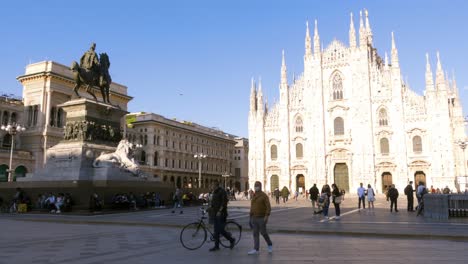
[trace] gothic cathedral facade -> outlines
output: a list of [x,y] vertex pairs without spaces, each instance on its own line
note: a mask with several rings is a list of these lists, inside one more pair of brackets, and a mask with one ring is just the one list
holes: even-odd
[[283,51],[279,92],[279,101],[270,107],[264,101],[261,84],[252,80],[248,121],[249,137],[249,186],[256,181],[262,182],[266,191],[285,186],[292,190],[304,191],[316,183],[319,188],[324,184],[336,183],[341,189],[355,193],[360,183],[370,184],[380,193],[393,183],[400,191],[411,181],[415,182],[423,181],[428,186],[443,188],[447,186],[455,191],[458,187],[457,177],[465,174],[463,150],[456,143],[466,139],[463,114],[455,79],[450,80],[443,70],[438,53],[434,80],[428,55],[426,53],[426,85],[424,95],[418,95],[402,80],[397,48],[392,32],[391,63],[385,55],[382,59],[373,45],[372,34],[367,12],[360,14],[359,32],[355,30],[352,13],[349,32],[349,47],[334,39],[325,49],[321,49],[316,20],[313,39],[311,39],[307,23],[305,42],[304,72],[290,84],[287,79],[287,70]]

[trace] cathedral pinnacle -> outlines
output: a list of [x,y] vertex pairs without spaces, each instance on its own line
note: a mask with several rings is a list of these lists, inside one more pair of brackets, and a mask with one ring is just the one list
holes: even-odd
[[398,51],[395,44],[394,32],[392,30],[391,34],[392,42],[391,48],[392,46],[391,55],[391,59],[392,67],[399,67]]
[[251,86],[250,103],[250,110],[251,112],[255,112],[257,109],[257,97],[256,92],[255,81],[253,77],[252,76],[251,82]]
[[444,74],[441,63],[440,58],[439,52],[438,51],[436,55],[437,57],[437,64],[436,77],[436,81],[437,89],[444,89],[445,87],[444,88],[445,81]]
[[320,40],[318,32],[318,29],[317,20],[315,20],[314,37],[314,54],[316,54],[320,53]]
[[307,20],[306,25],[306,30],[305,47],[305,56],[308,57],[312,55],[311,38],[310,39],[309,24]]
[[350,13],[350,26],[349,35],[350,47],[354,48],[355,46],[356,48],[356,34],[353,19],[353,13]]
[[360,16],[360,20],[359,35],[359,43],[361,47],[365,46],[367,43],[367,38],[366,29],[365,29],[362,15],[362,11],[359,12]]
[[372,34],[372,31],[370,25],[368,14],[368,10],[366,9],[365,8],[366,24],[366,32],[369,45],[370,43],[371,45],[373,41],[372,36],[373,38]]
[[429,57],[428,53],[426,53],[426,72],[425,76],[426,80],[426,90],[433,90],[434,88],[433,77],[430,64]]
[[282,58],[281,75],[281,84],[284,85],[282,84],[287,84],[287,72],[285,60],[284,49],[282,52]]

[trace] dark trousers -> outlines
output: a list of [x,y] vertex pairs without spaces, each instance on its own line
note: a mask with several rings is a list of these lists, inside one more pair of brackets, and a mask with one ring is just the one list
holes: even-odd
[[283,203],[286,203],[288,201],[288,197],[284,197],[283,195],[282,199],[283,197]]
[[335,212],[336,216],[340,216],[340,204],[338,203],[333,203],[335,208]]
[[361,203],[362,201],[362,205],[365,210],[365,196],[361,196],[363,197],[359,197],[358,206],[359,210],[361,207]]
[[271,246],[272,242],[266,230],[266,224],[264,218],[265,217],[252,217],[251,219],[251,223],[253,231],[254,241],[254,249],[258,251],[259,249],[259,234],[261,234],[264,238],[267,244],[267,245]]
[[280,204],[280,200],[279,196],[276,196],[275,198],[276,204]]
[[232,241],[233,239],[230,233],[226,232],[225,228],[226,222],[226,217],[222,216],[215,216],[214,221],[214,232],[213,236],[215,241],[215,247],[219,247],[220,235],[223,235],[227,240]]
[[390,208],[391,213],[393,208],[394,208],[396,212],[397,210],[398,212],[397,205],[397,199],[390,199],[391,203]]
[[414,198],[413,195],[407,195],[407,209],[408,211],[412,211],[414,210],[413,206],[414,202]]

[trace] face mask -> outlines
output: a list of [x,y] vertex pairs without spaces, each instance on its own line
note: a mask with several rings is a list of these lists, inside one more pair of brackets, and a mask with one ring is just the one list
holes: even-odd
[[261,187],[255,187],[255,190],[256,192],[261,191]]

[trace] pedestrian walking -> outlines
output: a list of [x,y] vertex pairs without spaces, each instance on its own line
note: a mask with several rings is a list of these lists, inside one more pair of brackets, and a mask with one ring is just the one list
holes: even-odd
[[428,193],[428,191],[424,184],[424,182],[420,181],[418,186],[417,189],[416,194],[418,201],[418,208],[421,203],[422,203],[423,199],[423,196]]
[[374,209],[375,193],[373,189],[370,184],[368,184],[367,189],[367,194],[368,206],[369,210],[370,208]]
[[340,205],[342,201],[342,195],[337,185],[336,184],[332,184],[332,198],[335,209],[335,219],[338,220],[340,219]]
[[411,180],[404,190],[404,194],[406,195],[407,199],[407,211],[409,212],[413,212],[414,210],[413,205],[414,207],[414,196],[413,192],[414,192],[413,186],[413,182]]
[[212,185],[213,194],[212,196],[211,205],[209,209],[211,212],[212,217],[214,217],[213,221],[214,225],[214,232],[213,236],[215,243],[214,247],[209,250],[210,252],[217,251],[221,248],[219,246],[220,242],[220,235],[223,235],[230,243],[230,250],[234,247],[235,243],[235,239],[225,229],[227,215],[228,194],[224,189],[220,187],[219,183],[216,179]]
[[321,198],[320,196],[321,201],[319,201],[323,204],[322,207],[322,211],[325,218],[325,219],[329,219],[328,214],[329,207],[330,203],[331,191],[330,186],[327,184],[326,184],[322,187],[321,194]]
[[314,187],[311,187],[309,191],[311,203],[312,203],[312,208],[315,215],[316,212],[316,208],[319,192],[319,191],[315,183],[313,186]]
[[[176,208],[180,208],[180,214],[183,214],[183,206],[182,191],[181,189],[177,187],[174,194],[172,198],[173,200],[174,206],[172,212],[173,214],[178,209]],[[136,200],[135,202],[135,207],[136,205]]]
[[294,194],[294,198],[296,202],[297,200],[299,195],[299,191],[297,189]]
[[398,190],[396,189],[394,184],[392,184],[388,192],[388,193],[390,200],[391,203],[390,208],[390,213],[394,207],[395,212],[398,212],[397,205],[397,201],[399,194]]
[[281,191],[281,195],[283,200],[283,203],[286,203],[288,200],[288,198],[290,194],[290,192],[286,186],[284,186]]
[[248,252],[249,255],[254,255],[258,254],[259,250],[259,235],[261,234],[266,241],[269,253],[272,253],[273,250],[272,245],[273,245],[266,228],[271,210],[270,202],[268,196],[262,191],[262,187],[261,182],[257,181],[254,183],[255,193],[251,202],[250,215],[250,219],[249,224],[253,231],[254,245],[254,249]]
[[278,206],[280,203],[280,192],[278,187],[276,187],[274,191],[275,201]]
[[360,187],[357,189],[358,199],[358,209],[362,208],[361,207],[361,201],[362,203],[363,209],[365,209],[365,194],[366,190],[363,186],[363,183],[360,183]]

